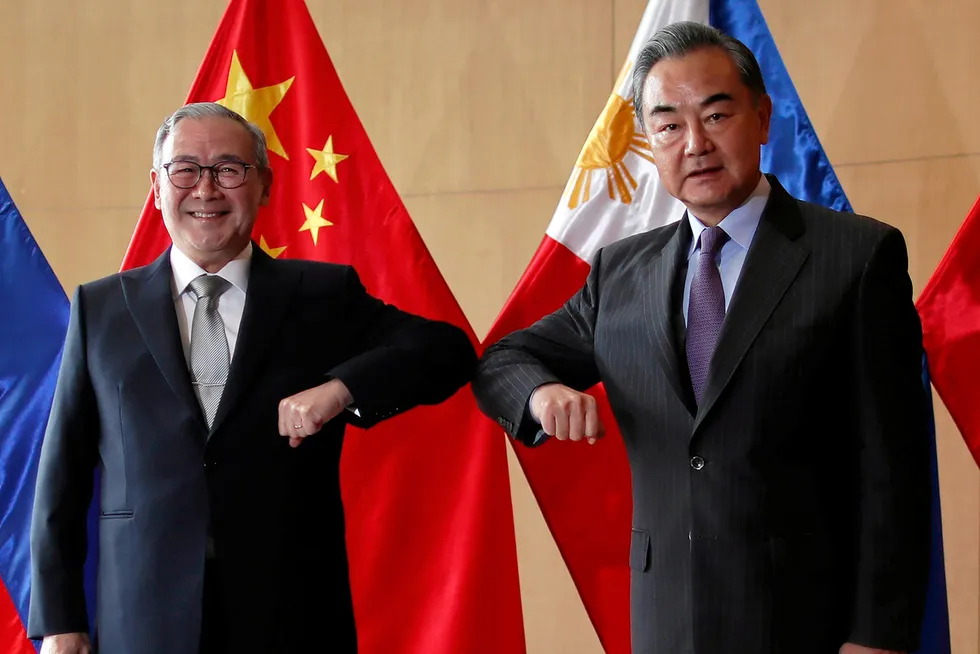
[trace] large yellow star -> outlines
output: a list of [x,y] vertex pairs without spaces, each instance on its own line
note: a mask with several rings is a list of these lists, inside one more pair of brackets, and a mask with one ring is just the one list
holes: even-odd
[[318,240],[318,233],[320,228],[331,226],[334,224],[322,217],[322,211],[324,202],[322,199],[315,209],[310,209],[307,205],[303,204],[304,212],[306,216],[306,220],[299,231],[310,231],[314,245],[316,245]]
[[259,244],[261,249],[267,254],[273,258],[278,258],[287,248],[287,246],[278,247],[274,248],[269,246],[264,236],[260,236],[260,240]]
[[325,172],[336,182],[338,182],[336,167],[338,163],[346,159],[350,155],[339,154],[333,153],[332,134],[328,138],[322,150],[318,151],[307,147],[307,152],[314,158],[315,163],[310,176],[311,181],[321,172]]
[[237,51],[234,51],[229,72],[225,97],[216,102],[238,113],[262,129],[266,137],[268,149],[287,160],[289,159],[280,142],[271,121],[271,114],[282,100],[295,78],[291,77],[284,82],[271,86],[254,89],[243,69],[237,55]]

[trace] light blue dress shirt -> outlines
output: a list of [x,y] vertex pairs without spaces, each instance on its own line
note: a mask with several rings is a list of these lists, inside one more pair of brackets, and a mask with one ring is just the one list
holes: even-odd
[[[734,210],[718,224],[729,235],[730,240],[723,245],[716,262],[719,267],[725,298],[725,306],[727,310],[743,267],[747,253],[757,230],[764,209],[769,197],[771,188],[766,177],[762,175],[756,188],[745,202]],[[692,241],[688,257],[688,263],[683,296],[683,313],[686,326],[691,286],[696,265],[692,265],[690,260],[699,250],[700,233],[707,227],[689,210],[687,215],[692,231]],[[543,430],[539,430],[533,444],[540,444],[549,437]],[[525,410],[530,415],[529,405]]]
[[[717,257],[716,264],[719,268],[725,299],[726,312],[742,270],[746,256],[761,219],[762,213],[770,195],[770,186],[766,177],[762,175],[759,184],[747,200],[722,220],[719,225],[731,238],[723,246]],[[689,210],[687,215],[692,231],[692,240],[688,258],[688,264],[683,296],[683,314],[686,326],[693,277],[697,267],[691,260],[700,249],[699,240],[701,233],[707,227]]]

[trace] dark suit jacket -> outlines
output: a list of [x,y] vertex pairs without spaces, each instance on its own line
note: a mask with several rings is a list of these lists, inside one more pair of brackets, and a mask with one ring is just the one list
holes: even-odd
[[586,285],[557,312],[491,346],[482,359],[473,386],[482,410],[530,445],[539,427],[525,412],[530,393],[542,383],[558,381],[582,391],[602,381],[626,445],[632,474],[634,514],[630,558],[633,651],[645,653],[834,653],[846,640],[886,649],[913,650],[918,643],[928,566],[928,405],[921,379],[921,329],[912,300],[905,245],[900,232],[882,223],[793,200],[771,176],[772,191],[731,300],[700,407],[694,400],[684,353],[681,299],[691,234],[687,219],[610,245],[597,253]]
[[442,402],[468,381],[477,360],[471,343],[459,328],[409,315],[368,295],[351,267],[301,261],[276,261],[254,246],[248,292],[231,371],[214,425],[209,433],[190,385],[172,298],[169,251],[149,265],[81,286],[75,295],[57,390],[41,453],[32,531],[33,583],[29,627],[30,636],[87,630],[82,585],[86,512],[95,468],[101,471],[97,636],[104,654],[198,654],[206,539],[210,528],[220,569],[232,640],[227,651],[242,652],[356,651],[339,482],[339,462],[346,421],[356,419],[347,412],[293,450],[278,432],[278,401],[336,377],[349,387],[365,427],[417,405]]

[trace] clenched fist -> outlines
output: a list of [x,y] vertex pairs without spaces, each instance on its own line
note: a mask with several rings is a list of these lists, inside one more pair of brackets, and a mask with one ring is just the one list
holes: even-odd
[[44,637],[41,649],[41,654],[91,654],[92,650],[88,635],[84,633],[67,633],[54,635]]
[[544,432],[561,440],[579,441],[584,439],[593,444],[604,435],[605,430],[599,418],[596,400],[590,395],[576,391],[562,384],[553,383],[540,386],[532,394],[530,400],[530,409],[533,416],[541,425]]
[[306,437],[318,432],[325,423],[339,415],[354,400],[344,383],[336,378],[328,382],[281,400],[279,406],[279,431],[282,436],[288,437],[291,447],[298,447]]

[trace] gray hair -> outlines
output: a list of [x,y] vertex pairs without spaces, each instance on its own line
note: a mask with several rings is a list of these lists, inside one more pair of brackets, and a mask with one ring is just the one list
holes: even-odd
[[657,31],[643,48],[637,58],[632,75],[633,102],[636,115],[643,126],[642,96],[645,83],[651,69],[663,59],[678,59],[703,48],[718,48],[724,50],[730,57],[740,73],[741,80],[750,91],[756,103],[766,92],[765,82],[758,62],[750,49],[737,39],[728,35],[713,27],[698,22],[684,21],[668,25]]
[[266,169],[270,166],[265,135],[261,129],[236,112],[216,103],[204,102],[188,104],[180,108],[166,119],[157,131],[153,151],[153,168],[158,171],[162,164],[162,156],[163,144],[179,122],[184,119],[201,119],[209,117],[215,117],[231,119],[244,126],[251,136],[254,143],[256,166],[261,169]]

